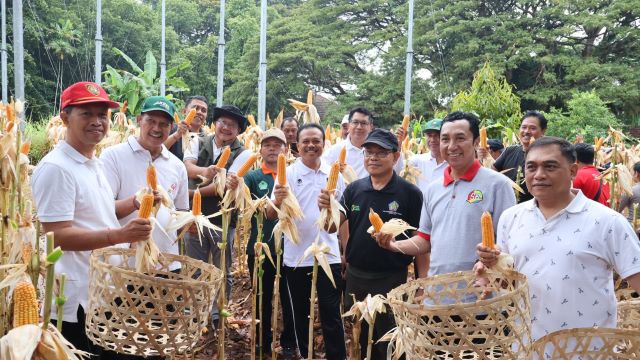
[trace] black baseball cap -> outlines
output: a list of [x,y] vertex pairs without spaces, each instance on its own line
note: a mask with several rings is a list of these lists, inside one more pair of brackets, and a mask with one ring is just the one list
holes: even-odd
[[363,145],[364,147],[368,144],[374,144],[388,150],[397,151],[399,148],[399,144],[397,138],[393,133],[388,130],[380,128],[377,128],[370,132]]
[[496,139],[489,139],[487,142],[489,149],[493,151],[500,150],[504,148],[504,147],[501,141]]

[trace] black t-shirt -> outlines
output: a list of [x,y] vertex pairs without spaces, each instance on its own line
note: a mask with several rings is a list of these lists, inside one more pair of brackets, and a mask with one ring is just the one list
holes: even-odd
[[519,185],[521,186],[525,193],[523,194],[519,194],[518,202],[520,203],[529,200],[533,198],[529,192],[524,181],[525,159],[525,154],[522,145],[513,145],[506,148],[494,164],[497,171],[502,172],[514,182],[517,180],[518,169],[521,169],[521,176]]
[[[395,271],[405,269],[412,261],[414,257],[382,249],[367,231],[371,225],[369,219],[369,209],[371,208],[380,215],[384,223],[393,218],[399,218],[418,229],[423,198],[421,191],[414,185],[404,180],[395,173],[387,185],[382,190],[375,190],[372,186],[370,177],[360,179],[348,185],[344,192],[341,203],[346,211],[346,217],[349,223],[349,239],[346,250],[346,259],[350,266],[354,266],[361,270],[375,272]],[[396,239],[401,240],[406,238],[402,233]],[[411,231],[406,235],[411,236]]]

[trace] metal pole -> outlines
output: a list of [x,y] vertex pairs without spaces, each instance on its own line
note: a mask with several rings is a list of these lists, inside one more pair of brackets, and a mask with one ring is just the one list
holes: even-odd
[[2,37],[0,50],[1,66],[2,88],[2,102],[6,104],[8,103],[8,82],[7,59],[6,29],[6,0],[1,0],[1,37]]
[[223,104],[224,76],[224,64],[225,42],[225,0],[220,0],[220,19],[218,43],[218,64],[217,85],[216,106],[221,107],[224,103]]
[[99,84],[101,83],[102,62],[102,32],[101,26],[102,6],[102,0],[96,0],[96,25],[95,48],[95,82]]
[[259,66],[258,98],[258,116],[259,126],[264,130],[266,126],[265,120],[266,100],[266,81],[267,73],[266,46],[267,14],[267,0],[261,0],[260,34]]
[[[24,55],[23,32],[23,13],[22,0],[13,0],[13,41],[14,63],[14,67],[15,99],[24,102],[25,99],[24,94]],[[20,115],[21,120],[24,118],[24,110]],[[24,122],[22,122],[20,127],[24,128]]]
[[406,54],[406,62],[405,85],[405,93],[404,114],[409,116],[410,112],[411,98],[412,76],[413,54],[413,24],[414,4],[414,0],[409,0],[409,11],[408,34],[408,38]]
[[165,4],[165,0],[162,0],[161,11],[161,16],[162,20],[161,21],[161,50],[160,73],[160,95],[165,97],[166,93],[165,91],[166,85],[166,68],[165,47],[165,43],[166,21]]

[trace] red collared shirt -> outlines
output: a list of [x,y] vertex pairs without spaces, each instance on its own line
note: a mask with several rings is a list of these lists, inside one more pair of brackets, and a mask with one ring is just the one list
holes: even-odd
[[585,197],[598,202],[606,206],[610,206],[608,201],[610,193],[609,186],[602,181],[602,187],[601,193],[598,199],[594,199],[597,193],[601,183],[601,182],[596,178],[602,174],[593,166],[586,166],[580,169],[579,169],[573,182],[573,187],[581,190]]

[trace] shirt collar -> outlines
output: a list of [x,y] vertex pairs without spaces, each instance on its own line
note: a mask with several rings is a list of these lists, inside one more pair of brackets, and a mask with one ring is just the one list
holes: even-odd
[[[297,158],[294,164],[294,165],[298,166],[302,175],[306,175],[312,173],[316,173],[317,171],[308,167],[302,162],[302,158]],[[329,174],[330,170],[330,166],[321,157],[321,163],[319,168],[318,171],[323,173],[325,174]]]
[[[480,162],[476,159],[465,173],[460,178],[460,180],[464,180],[468,182],[472,181],[482,166],[481,166]],[[451,175],[452,168],[449,164],[444,172],[444,185],[445,187],[451,184],[455,180]]]
[[74,148],[65,141],[64,140],[60,140],[58,145],[63,152],[72,159],[77,162],[83,164],[89,161],[93,160],[93,158],[88,158],[80,153]]
[[275,180],[277,173],[277,172],[267,167],[265,162],[264,161],[261,165],[261,169],[264,175],[272,175],[272,176]]
[[[145,152],[150,153],[148,150],[141,146],[136,137],[132,135],[131,134],[127,140],[131,148],[134,152]],[[168,159],[170,155],[169,150],[162,144],[162,149],[160,154],[163,158]]]
[[364,150],[361,148],[359,148],[352,144],[350,137],[349,135],[343,142],[344,146],[346,147],[347,151],[354,150],[358,152],[362,152]]
[[395,171],[396,170],[393,170],[393,174],[388,183],[380,190],[378,190],[374,189],[371,180],[371,176],[367,176],[368,182],[366,182],[367,186],[364,191],[378,191],[385,192],[394,193],[394,189],[398,188],[397,187],[396,184],[397,182],[399,177]]
[[[580,213],[584,211],[588,203],[588,199],[584,195],[581,190],[577,189],[571,189],[571,192],[575,195],[574,199],[560,212],[566,212],[575,214]],[[527,201],[525,206],[527,210],[532,211],[538,208],[537,200],[534,199]]]

